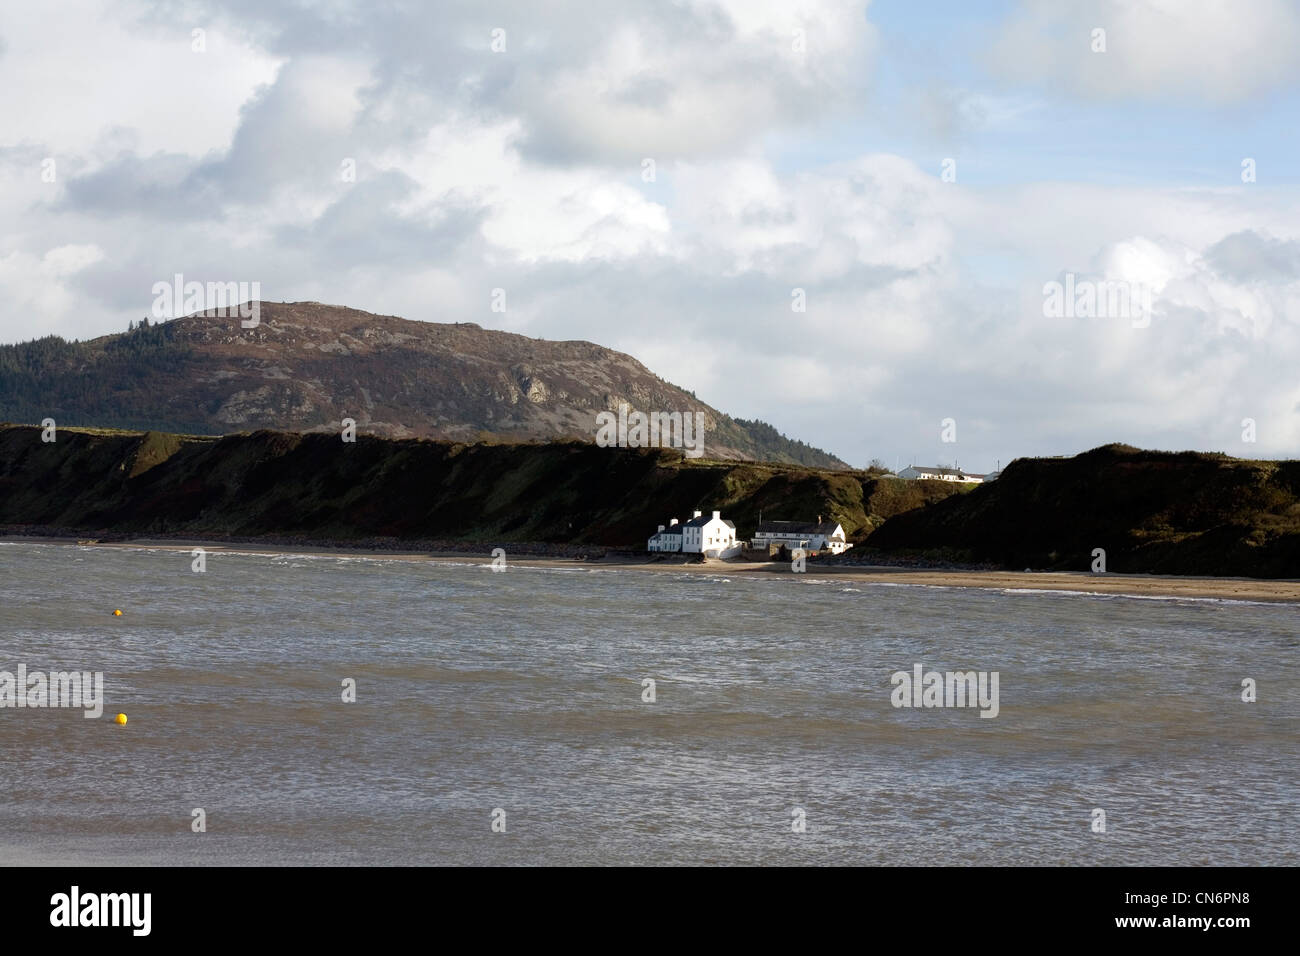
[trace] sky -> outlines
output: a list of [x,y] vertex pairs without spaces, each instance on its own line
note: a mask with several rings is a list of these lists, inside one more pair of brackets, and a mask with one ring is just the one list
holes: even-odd
[[[633,355],[661,376],[735,417],[762,419],[855,465],[955,464],[982,472],[1021,456],[1073,454],[1108,442],[1276,459],[1300,454],[1300,16],[1289,0],[1113,0],[964,2],[788,0],[426,3],[372,0],[181,2],[66,0],[0,6],[0,343],[104,335],[150,313],[157,281],[258,282],[265,301],[314,300],[424,321],[466,321],[541,338],[589,340]],[[1053,282],[1079,296],[1065,309],[1051,307]]]

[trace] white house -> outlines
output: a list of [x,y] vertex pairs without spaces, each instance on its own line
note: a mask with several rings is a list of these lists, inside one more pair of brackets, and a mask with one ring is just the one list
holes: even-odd
[[672,518],[667,528],[663,525],[659,525],[656,533],[649,538],[647,549],[652,552],[678,552],[682,551],[683,536],[682,527],[676,518]]
[[820,514],[816,522],[777,521],[761,522],[752,540],[753,548],[766,550],[772,545],[784,545],[792,550],[797,548],[812,551],[829,551],[833,554],[839,554],[853,546],[846,541],[843,526],[834,521],[823,522]]
[[736,540],[736,530],[733,522],[722,519],[718,511],[712,512],[712,517],[705,518],[700,511],[695,511],[692,519],[680,524],[673,518],[668,527],[660,526],[657,532],[648,541],[648,551],[679,551],[689,553],[701,553],[708,557],[731,557],[740,553],[741,549]]
[[936,480],[953,481],[965,483],[981,483],[986,480],[986,475],[967,473],[958,468],[943,468],[911,465],[899,471],[897,477],[909,480]]

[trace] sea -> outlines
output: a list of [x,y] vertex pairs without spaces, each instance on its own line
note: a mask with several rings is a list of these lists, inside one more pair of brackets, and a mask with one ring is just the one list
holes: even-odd
[[[87,719],[84,708],[0,706],[0,865],[1300,865],[1300,606],[1289,604],[859,583],[834,575],[521,566],[468,557],[460,561],[207,551],[202,572],[188,550],[0,542],[0,671],[103,673],[103,716]],[[919,670],[997,675],[997,707],[895,705]]]

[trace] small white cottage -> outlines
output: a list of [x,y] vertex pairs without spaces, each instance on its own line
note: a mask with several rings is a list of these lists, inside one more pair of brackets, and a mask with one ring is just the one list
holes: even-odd
[[649,538],[647,549],[652,552],[681,552],[683,539],[682,527],[676,518],[672,518],[669,526],[659,525],[656,533]]
[[736,540],[736,530],[733,522],[721,518],[719,511],[713,511],[711,517],[704,517],[701,511],[695,511],[691,519],[681,524],[674,517],[667,527],[660,525],[655,535],[650,537],[647,547],[649,551],[699,553],[709,557],[731,557],[740,553],[741,549]]
[[766,551],[773,545],[783,545],[792,550],[799,549],[816,552],[827,551],[833,554],[839,554],[853,546],[847,542],[842,524],[832,521],[823,522],[820,515],[816,522],[772,521],[760,523],[752,541],[752,547]]

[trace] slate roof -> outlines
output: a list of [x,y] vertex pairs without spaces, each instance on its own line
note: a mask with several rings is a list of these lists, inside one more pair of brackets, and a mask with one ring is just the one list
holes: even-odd
[[778,521],[760,522],[755,533],[761,534],[765,533],[780,536],[821,534],[829,537],[834,534],[839,525],[835,522],[823,522],[819,524],[814,522]]
[[[703,527],[713,520],[711,516],[702,516],[697,518],[693,518],[687,521],[683,522],[682,526],[693,527]],[[721,519],[723,524],[733,529],[735,528],[734,522],[726,519]]]

